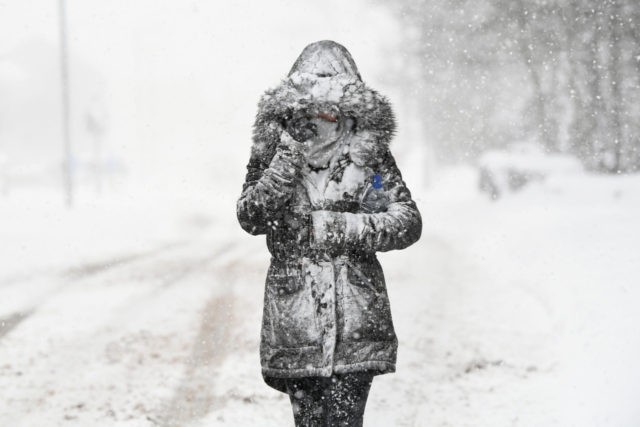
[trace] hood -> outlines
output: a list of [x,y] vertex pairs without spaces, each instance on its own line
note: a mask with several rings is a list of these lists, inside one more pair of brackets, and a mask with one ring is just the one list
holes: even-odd
[[288,74],[288,78],[297,73],[320,78],[340,77],[355,80],[362,81],[356,65],[348,50],[343,46],[333,41],[328,40],[324,40],[307,45],[295,62]]
[[326,40],[313,43],[305,47],[295,62],[288,74],[288,83],[300,93],[305,95],[315,103],[337,104],[344,94],[347,87],[363,82],[353,59],[345,47],[333,41]]
[[298,111],[329,111],[337,107],[341,115],[352,120],[354,132],[368,145],[379,151],[385,151],[394,134],[396,126],[393,110],[387,98],[367,86],[362,80],[356,65],[346,48],[335,42],[326,40],[313,43],[305,47],[295,62],[288,75],[278,86],[265,92],[261,98],[254,128],[254,149],[257,156],[264,157],[266,163],[273,155],[283,128],[287,120]]

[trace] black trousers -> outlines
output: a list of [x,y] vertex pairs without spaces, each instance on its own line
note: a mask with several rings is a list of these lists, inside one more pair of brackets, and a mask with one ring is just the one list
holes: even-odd
[[368,372],[341,374],[335,374],[330,377],[315,377],[293,378],[285,380],[287,392],[291,401],[296,427],[361,427],[363,422],[363,416],[367,399],[373,378],[373,374]]

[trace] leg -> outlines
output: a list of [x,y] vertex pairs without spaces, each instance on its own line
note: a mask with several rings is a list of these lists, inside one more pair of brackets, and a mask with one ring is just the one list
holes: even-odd
[[329,378],[313,377],[306,377],[304,378],[294,378],[286,380],[286,387],[292,406],[294,417],[296,427],[322,427],[326,425],[324,420],[326,415],[325,402],[329,400],[328,393],[330,382]]
[[362,427],[363,421],[363,417],[367,399],[373,378],[373,374],[366,372],[359,372],[341,375],[335,375],[331,377],[330,395],[326,407],[328,413],[326,418],[327,426],[338,427]]

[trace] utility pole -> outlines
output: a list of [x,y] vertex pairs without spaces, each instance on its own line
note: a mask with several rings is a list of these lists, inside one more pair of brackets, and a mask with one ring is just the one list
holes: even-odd
[[59,6],[59,24],[60,46],[61,86],[63,142],[63,176],[66,206],[70,208],[73,204],[73,189],[72,166],[71,140],[70,129],[70,108],[69,85],[68,56],[66,10],[65,0],[58,0]]

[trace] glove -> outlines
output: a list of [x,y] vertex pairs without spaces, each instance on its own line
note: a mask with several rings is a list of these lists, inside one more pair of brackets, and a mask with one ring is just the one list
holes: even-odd
[[292,138],[299,142],[304,142],[316,136],[317,136],[317,127],[315,123],[311,122],[310,116],[303,111],[297,111],[286,123],[286,131],[290,134]]

